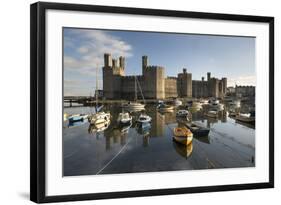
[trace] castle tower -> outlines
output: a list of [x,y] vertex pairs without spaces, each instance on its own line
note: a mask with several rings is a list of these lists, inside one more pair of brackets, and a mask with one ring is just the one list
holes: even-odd
[[227,91],[227,78],[223,77],[225,78],[222,78],[223,86],[223,94],[225,95]]
[[181,97],[192,97],[192,75],[191,73],[187,73],[187,69],[185,68],[183,68],[183,72],[178,74],[177,87],[178,91],[178,95]]
[[119,64],[120,68],[125,69],[125,58],[122,56],[120,56],[119,59]]
[[207,80],[208,82],[211,78],[211,73],[209,72],[207,72]]
[[148,60],[148,56],[142,56],[142,74],[144,75],[146,69],[149,64]]
[[111,54],[105,53],[104,56],[104,67],[112,67],[112,58]]

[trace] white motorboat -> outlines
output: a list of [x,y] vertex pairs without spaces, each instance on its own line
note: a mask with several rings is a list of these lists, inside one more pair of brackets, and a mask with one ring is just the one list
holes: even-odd
[[250,112],[252,113],[240,113],[236,115],[236,120],[239,121],[247,123],[255,123],[255,112]]
[[125,104],[124,103],[122,107],[129,110],[144,110],[145,105],[137,102],[129,102]]
[[108,121],[109,121],[111,116],[110,113],[102,112],[98,112],[96,113],[95,113],[89,116],[88,119],[89,123],[93,125],[94,125],[107,122]]
[[212,108],[210,109],[220,111],[224,109],[224,105],[219,102],[219,100],[214,99],[210,99],[209,102],[209,108]]
[[185,110],[178,110],[176,114],[177,117],[186,117],[190,114],[189,111]]
[[91,133],[97,133],[101,132],[105,130],[109,127],[110,123],[110,120],[109,120],[107,121],[106,121],[102,123],[94,124],[89,126],[88,132]]
[[219,100],[218,100],[215,98],[210,98],[208,102],[210,103],[208,104],[213,104],[214,103],[219,104]]
[[137,122],[142,123],[147,123],[151,122],[152,118],[149,116],[145,114],[142,114],[138,117]]
[[183,104],[181,100],[175,99],[173,102],[174,105],[177,106],[181,106]]
[[212,111],[208,111],[205,115],[209,117],[216,118],[218,117],[218,112],[214,110],[210,110]]
[[117,123],[120,124],[127,124],[131,123],[132,119],[132,115],[131,117],[130,114],[127,112],[121,112],[123,113],[119,113],[117,120]]

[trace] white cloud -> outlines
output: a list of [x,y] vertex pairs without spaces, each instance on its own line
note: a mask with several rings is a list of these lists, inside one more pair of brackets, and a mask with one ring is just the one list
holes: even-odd
[[117,57],[121,56],[128,57],[132,56],[131,49],[132,51],[132,46],[119,38],[115,36],[109,34],[105,31],[93,30],[81,30],[75,29],[70,32],[71,37],[68,36],[64,39],[65,43],[65,48],[71,49],[71,54],[65,54],[64,59],[64,67],[66,71],[70,70],[78,72],[81,74],[90,75],[95,75],[95,68],[98,66],[100,69],[103,65],[103,59],[104,53],[111,53],[113,57]]
[[254,75],[248,75],[246,76],[241,76],[229,78],[227,79],[228,81],[227,83],[229,88],[229,86],[242,85],[254,85],[255,87],[256,83],[256,76]]
[[[96,68],[99,68],[98,74],[99,88],[102,89],[102,76],[101,69],[104,63],[104,53],[111,53],[114,58],[121,56],[128,57],[132,56],[132,46],[123,40],[116,36],[110,35],[107,31],[93,30],[72,29],[65,32],[64,41],[64,47],[65,51],[64,56],[64,72],[65,80],[64,85],[65,95],[88,95],[91,89],[92,85],[95,85]],[[90,84],[89,77],[92,79]]]

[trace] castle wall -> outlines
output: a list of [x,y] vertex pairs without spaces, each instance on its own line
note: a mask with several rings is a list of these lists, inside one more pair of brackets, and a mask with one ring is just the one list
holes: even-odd
[[209,95],[210,96],[217,98],[219,97],[219,80],[215,78],[212,78],[208,81],[210,82],[209,84],[210,88]]
[[153,66],[148,66],[145,70],[144,75],[144,79],[145,83],[144,88],[144,97],[148,99],[161,99],[165,98],[165,84],[164,73],[164,69],[163,67]]
[[186,72],[186,69],[183,69],[183,73],[179,73],[178,76],[177,84],[178,96],[181,97],[192,97],[192,74]]
[[199,98],[204,98],[209,97],[209,85],[208,81],[193,80],[192,83],[192,97]]
[[177,85],[177,78],[175,77],[169,77],[165,78],[165,98],[174,98],[178,96]]
[[[124,99],[134,100],[135,96],[135,76],[125,76],[121,78],[121,92],[122,90],[121,98]],[[142,99],[141,92],[141,90],[144,95],[143,88],[144,90],[144,77],[142,76],[136,76],[137,80],[136,83],[137,93],[137,97],[138,99]]]
[[103,88],[104,96],[108,99],[119,99],[121,96],[121,76],[119,75],[113,75],[113,71],[111,67],[103,67]]

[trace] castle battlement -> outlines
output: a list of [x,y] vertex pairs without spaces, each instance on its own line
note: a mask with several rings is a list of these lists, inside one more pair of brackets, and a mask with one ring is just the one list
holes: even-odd
[[103,87],[104,97],[108,99],[130,99],[135,96],[135,77],[138,81],[138,86],[140,86],[145,98],[148,99],[161,99],[173,97],[224,97],[226,92],[227,80],[226,78],[219,79],[211,77],[211,73],[207,72],[207,80],[206,82],[202,76],[202,80],[192,80],[192,74],[187,72],[185,67],[181,73],[178,73],[177,77],[171,76],[165,77],[165,69],[163,66],[153,65],[149,65],[148,56],[142,56],[142,75],[132,76],[125,76],[125,58],[121,56],[115,59],[112,58],[111,54],[106,53],[104,56],[103,79]]
[[135,75],[137,76],[134,75],[132,76],[122,76],[123,79],[135,79],[135,77],[138,78],[143,78],[143,76],[141,75]]
[[164,67],[162,66],[152,65],[146,66],[147,69],[164,69]]

